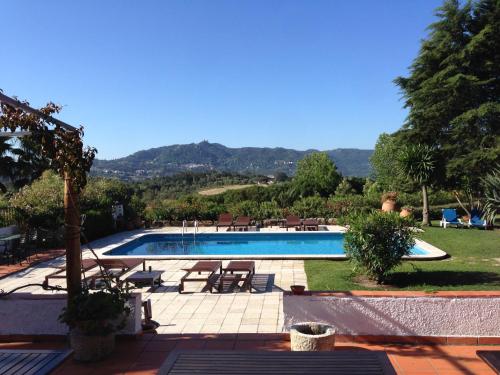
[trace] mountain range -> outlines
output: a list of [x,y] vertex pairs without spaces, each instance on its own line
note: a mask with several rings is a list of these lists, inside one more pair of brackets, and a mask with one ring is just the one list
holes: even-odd
[[[181,172],[190,171],[200,172],[214,170],[235,172],[243,174],[252,174],[269,175],[280,171],[290,175],[294,174],[298,161],[307,155],[318,150],[311,149],[303,151],[283,148],[244,147],[240,148],[230,148],[220,144],[205,141],[198,143],[172,145],[139,151],[125,157],[111,160],[95,160],[91,173],[95,175],[137,180],[153,177],[170,175]],[[353,176],[364,177],[369,175],[371,170],[369,159],[374,150],[350,149],[334,149],[325,151],[335,163],[339,171],[345,176]]]

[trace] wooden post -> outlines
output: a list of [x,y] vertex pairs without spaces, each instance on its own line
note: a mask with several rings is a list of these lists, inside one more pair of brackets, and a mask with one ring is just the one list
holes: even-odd
[[80,235],[80,221],[79,194],[73,185],[69,172],[65,172],[64,181],[64,202],[65,236],[66,262],[66,276],[68,292],[68,301],[81,291],[81,258]]

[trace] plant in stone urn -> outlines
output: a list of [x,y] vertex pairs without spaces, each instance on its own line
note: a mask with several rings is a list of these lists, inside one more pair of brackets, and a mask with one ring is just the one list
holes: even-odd
[[84,289],[70,301],[59,317],[60,322],[67,324],[70,328],[70,338],[71,346],[74,351],[74,359],[82,361],[95,361],[106,357],[114,351],[115,341],[115,333],[125,327],[125,321],[131,310],[127,302],[127,296],[117,288],[109,288],[108,290],[91,293],[88,289]]

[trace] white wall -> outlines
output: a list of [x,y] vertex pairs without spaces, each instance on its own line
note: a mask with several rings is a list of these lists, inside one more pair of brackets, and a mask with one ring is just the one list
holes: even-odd
[[[63,335],[67,334],[68,330],[67,326],[58,322],[58,318],[62,310],[66,305],[66,295],[62,294],[56,295],[37,295],[18,293],[8,297],[0,299],[0,336],[5,335]],[[141,331],[141,293],[132,293],[131,299],[132,311],[128,318],[126,327],[119,334],[135,334]]]
[[430,297],[375,297],[295,296],[284,295],[284,305],[285,327],[301,321],[313,321],[329,323],[334,326],[339,334],[354,335],[384,335],[407,336],[487,336],[500,337],[500,298],[452,298]]

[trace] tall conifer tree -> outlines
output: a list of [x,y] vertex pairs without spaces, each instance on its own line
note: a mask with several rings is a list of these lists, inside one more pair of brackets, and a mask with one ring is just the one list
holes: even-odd
[[459,0],[447,0],[437,11],[438,21],[428,27],[430,31],[428,38],[423,41],[419,54],[410,67],[409,77],[398,77],[395,81],[402,91],[409,114],[406,122],[398,135],[407,143],[422,143],[435,147],[439,152],[440,161],[445,171],[445,183],[452,186],[459,186],[463,181],[467,181],[475,187],[480,187],[479,179],[488,173],[492,166],[500,161],[500,0],[484,0],[474,3],[468,2],[461,6]]

